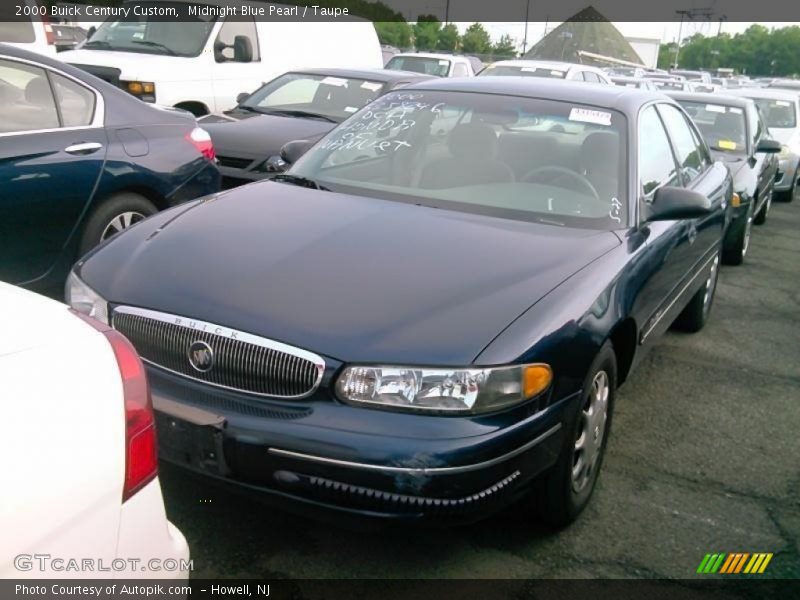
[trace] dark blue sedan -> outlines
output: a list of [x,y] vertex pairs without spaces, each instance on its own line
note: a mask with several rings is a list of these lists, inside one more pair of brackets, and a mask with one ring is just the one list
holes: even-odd
[[220,177],[216,167],[210,138],[189,113],[155,108],[78,69],[43,56],[0,44],[0,229],[0,279],[44,291],[61,288],[68,271],[79,256],[125,228],[161,210],[219,190]]
[[162,457],[221,481],[251,490],[293,509],[398,519],[477,520],[523,497],[551,523],[560,527],[576,518],[589,500],[602,464],[617,388],[671,323],[694,332],[703,327],[712,307],[732,189],[729,170],[713,159],[693,123],[674,101],[652,92],[533,79],[494,77],[417,84],[377,99],[321,139],[285,175],[159,214],[109,242],[77,265],[67,284],[67,296],[76,309],[105,319],[130,338],[148,365]]

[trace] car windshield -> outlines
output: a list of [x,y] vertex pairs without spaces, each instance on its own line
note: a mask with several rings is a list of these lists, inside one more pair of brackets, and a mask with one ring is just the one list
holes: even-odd
[[[135,16],[132,10],[129,16],[116,19],[109,19],[102,23],[82,48],[92,50],[108,50],[193,57],[198,56],[204,47],[215,22],[215,17],[187,17],[179,22],[166,20],[158,17]],[[174,2],[157,2],[158,6],[185,6],[185,4]],[[196,4],[201,7],[206,5]]]
[[379,96],[384,85],[380,82],[358,78],[297,73],[287,73],[266,84],[243,101],[240,106],[266,113],[292,112],[300,116],[320,116],[337,121],[342,121]]
[[330,132],[294,165],[289,174],[303,177],[328,190],[432,207],[563,226],[609,230],[627,225],[625,116],[613,110],[565,102],[491,94],[410,90],[386,94]]
[[742,154],[746,152],[746,129],[744,109],[739,107],[688,101],[680,101],[680,103],[695,122],[709,145],[713,150],[736,154]]
[[386,69],[407,71],[442,77],[446,77],[449,73],[451,61],[446,59],[441,59],[433,57],[415,56],[394,56],[388,62],[385,67]]
[[794,102],[787,100],[760,98],[755,98],[754,101],[763,115],[768,127],[773,128],[793,128],[797,127],[795,104]]
[[566,71],[543,66],[495,65],[490,65],[479,74],[482,76],[512,76],[535,77],[564,79],[566,75]]

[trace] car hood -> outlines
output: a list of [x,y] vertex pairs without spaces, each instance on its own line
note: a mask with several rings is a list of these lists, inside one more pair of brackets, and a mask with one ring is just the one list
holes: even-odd
[[[192,58],[147,53],[101,50],[76,49],[58,53],[58,60],[77,66],[90,65],[115,68],[120,69],[120,80],[153,81],[155,67],[158,74],[169,73],[168,81],[189,81],[197,79],[197,75],[194,70],[186,69],[186,65]],[[153,62],[157,60],[157,65]]]
[[321,136],[331,130],[336,124],[317,119],[278,116],[274,115],[240,115],[212,115],[200,119],[199,123],[211,136],[217,153],[222,156],[254,158],[267,157],[279,154],[283,145],[291,141]]
[[621,243],[615,233],[575,229],[489,217],[302,188],[266,180],[154,216],[111,240],[79,266],[79,276],[108,301],[152,309],[246,331],[346,361],[455,365],[470,363],[505,327],[548,292],[590,262]]

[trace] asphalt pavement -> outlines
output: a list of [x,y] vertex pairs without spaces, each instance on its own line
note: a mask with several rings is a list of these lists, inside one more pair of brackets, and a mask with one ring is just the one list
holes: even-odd
[[194,578],[572,578],[603,577],[692,578],[706,552],[775,552],[763,577],[800,578],[800,198],[792,203],[775,203],[765,225],[754,227],[751,249],[744,266],[723,268],[710,321],[699,334],[668,333],[620,391],[605,465],[592,501],[577,523],[556,534],[512,511],[477,524],[449,529],[406,528],[400,531],[369,532],[300,518],[209,485],[174,468],[161,469],[168,516],[188,538],[194,561]]

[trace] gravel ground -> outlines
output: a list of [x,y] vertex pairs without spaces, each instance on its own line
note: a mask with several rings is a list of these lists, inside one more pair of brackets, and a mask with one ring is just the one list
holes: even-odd
[[775,552],[765,576],[800,578],[800,309],[800,199],[791,204],[775,203],[765,225],[754,228],[750,255],[743,266],[723,268],[710,323],[699,335],[668,333],[620,391],[608,453],[594,498],[577,523],[557,535],[508,512],[472,526],[443,530],[409,528],[404,531],[364,532],[306,520],[212,487],[171,467],[161,471],[169,518],[186,534],[194,560],[194,577],[385,578],[478,578],[691,577],[707,552]]

